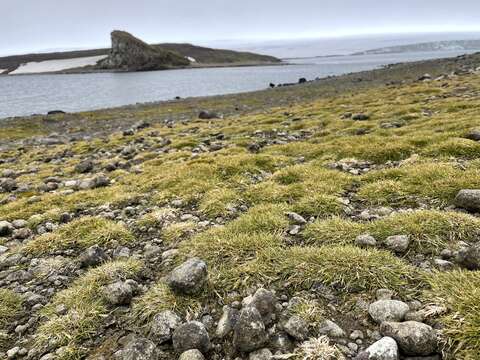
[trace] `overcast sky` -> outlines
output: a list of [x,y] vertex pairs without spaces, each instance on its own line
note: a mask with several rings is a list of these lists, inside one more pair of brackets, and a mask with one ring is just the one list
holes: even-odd
[[230,39],[271,39],[325,37],[377,33],[470,31],[480,31],[480,0],[403,0],[399,1],[375,0],[144,0],[0,0],[0,30],[2,41],[0,45],[0,54],[8,54],[59,48],[79,48],[109,45],[109,34],[112,29],[126,30],[148,42],[188,42],[207,43],[213,40]]

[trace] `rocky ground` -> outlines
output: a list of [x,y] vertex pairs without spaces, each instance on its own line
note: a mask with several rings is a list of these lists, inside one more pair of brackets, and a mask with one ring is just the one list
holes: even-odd
[[478,305],[480,254],[480,122],[478,118],[480,76],[475,56],[428,66],[432,74],[401,82],[395,81],[398,67],[360,75],[370,81],[354,81],[355,75],[334,79],[253,94],[183,101],[104,111],[9,120],[3,125],[0,170],[0,357],[10,359],[221,359],[392,360],[477,359],[480,352]]

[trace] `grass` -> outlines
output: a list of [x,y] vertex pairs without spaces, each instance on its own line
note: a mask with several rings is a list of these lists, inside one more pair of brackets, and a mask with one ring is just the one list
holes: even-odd
[[[109,314],[108,304],[101,294],[102,287],[115,281],[135,278],[142,268],[142,263],[136,260],[110,262],[90,270],[66,289],[57,293],[49,304],[41,311],[46,320],[39,326],[34,336],[37,346],[42,347],[47,346],[57,348],[64,346],[69,346],[77,351],[82,342],[95,336],[100,329],[105,318]],[[59,305],[65,306],[66,314],[58,314],[56,310]]]
[[480,220],[470,215],[453,212],[447,212],[432,210],[424,210],[411,212],[397,213],[382,219],[371,222],[361,223],[336,217],[330,219],[317,221],[307,226],[304,236],[307,243],[318,245],[336,245],[353,244],[356,237],[362,234],[370,234],[380,241],[385,240],[388,236],[399,235],[409,235],[412,241],[411,250],[423,253],[429,253],[436,252],[448,246],[455,246],[458,241],[473,242],[478,238],[480,230]]
[[90,217],[86,216],[75,220],[67,224],[62,226],[53,232],[39,236],[29,242],[23,247],[23,251],[30,254],[37,255],[48,254],[57,251],[71,249],[82,250],[94,245],[105,246],[116,244],[125,244],[134,240],[133,236],[126,227],[109,220],[98,217]]
[[472,360],[477,359],[480,352],[480,338],[479,334],[480,324],[480,304],[478,300],[480,295],[480,272],[473,272],[460,270],[444,273],[435,273],[429,280],[432,289],[426,292],[425,298],[447,308],[449,312],[441,318],[442,323],[444,327],[442,330],[446,344],[444,349],[447,355],[446,359],[459,359]]
[[472,165],[464,169],[452,163],[432,162],[428,161],[408,165],[396,168],[373,172],[363,176],[362,185],[358,192],[359,199],[366,201],[368,205],[407,206],[416,206],[419,201],[426,200],[433,205],[442,206],[451,205],[459,190],[466,188],[475,188],[480,187],[480,170],[478,166]]
[[382,288],[392,289],[403,295],[409,292],[415,292],[415,283],[419,285],[420,274],[417,270],[388,252],[379,250],[365,250],[351,246],[298,247],[294,246],[286,249],[276,248],[268,248],[258,253],[255,259],[245,264],[224,271],[219,279],[221,283],[232,286],[232,279],[240,279],[243,286],[260,283],[270,286],[277,284],[288,284],[289,291],[300,290],[308,290],[314,283],[321,283],[329,286],[334,285],[343,292],[372,291]]
[[23,310],[22,303],[23,305],[23,300],[21,296],[14,292],[8,289],[0,289],[0,330],[5,330],[18,316],[22,314]]
[[168,310],[179,313],[188,318],[192,317],[196,314],[198,314],[201,308],[201,300],[197,297],[192,297],[179,295],[173,292],[168,285],[161,281],[152,286],[146,293],[135,300],[132,305],[132,310],[131,317],[135,324],[148,327],[148,325],[155,315],[163,311]]

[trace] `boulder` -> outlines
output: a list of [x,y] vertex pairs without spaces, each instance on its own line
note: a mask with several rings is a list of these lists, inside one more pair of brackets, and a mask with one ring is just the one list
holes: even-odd
[[475,130],[471,130],[465,137],[468,139],[475,141],[480,141],[480,130],[478,129],[473,129]]
[[461,266],[466,268],[469,270],[480,270],[480,242],[475,244],[468,247],[461,248],[458,253],[456,260]]
[[114,306],[129,305],[134,295],[137,290],[137,283],[131,279],[126,281],[118,281],[107,286],[103,290],[104,296],[107,301],[110,305]]
[[181,323],[181,318],[176,314],[170,310],[166,310],[155,315],[152,320],[150,328],[150,337],[156,341],[156,343],[161,344],[170,340],[174,331]]
[[407,235],[394,235],[396,236],[391,236],[386,238],[385,243],[386,247],[391,250],[397,253],[401,254],[406,252],[407,251],[410,244],[410,237]]
[[362,113],[357,113],[359,114],[353,114],[351,117],[352,120],[357,121],[365,121],[370,119],[370,116],[366,114]]
[[173,270],[168,277],[167,281],[172,290],[176,292],[191,295],[197,294],[201,291],[207,280],[207,264],[198,258],[193,258],[188,260]]
[[119,360],[154,360],[159,359],[160,354],[155,344],[151,341],[147,339],[135,336],[129,341],[122,350],[117,351],[114,355],[114,359]]
[[357,357],[357,359],[368,360],[399,360],[399,351],[398,346],[394,339],[389,337],[384,337],[378,341],[373,344],[369,347]]
[[265,348],[250,353],[248,359],[249,360],[271,360],[273,355],[272,353],[269,349]]
[[295,339],[299,341],[307,340],[309,333],[309,327],[307,322],[299,316],[295,315],[290,317],[288,321],[285,323],[284,328],[285,332],[286,332]]
[[199,119],[206,120],[214,119],[218,119],[222,117],[221,116],[215,112],[214,112],[203,110],[204,111],[200,111],[199,116],[198,114]]
[[86,173],[91,171],[92,169],[93,171],[94,166],[93,162],[90,160],[86,160],[82,161],[75,166],[75,171],[78,173]]
[[106,261],[108,258],[104,250],[97,245],[94,245],[87,249],[79,256],[79,260],[82,267],[89,267],[96,266]]
[[362,247],[375,247],[377,244],[376,239],[372,236],[367,234],[363,234],[356,237],[355,242],[356,245]]
[[383,336],[391,337],[395,340],[404,354],[414,356],[425,356],[434,354],[437,351],[438,345],[437,335],[434,329],[428,325],[414,321],[408,321],[403,323],[393,322],[385,322],[381,324],[380,330]]
[[205,360],[205,358],[202,353],[198,350],[196,349],[192,349],[184,352],[180,355],[179,360]]
[[255,307],[249,306],[240,310],[239,318],[235,327],[233,341],[235,347],[238,351],[245,352],[251,352],[260,349],[266,343],[268,336],[260,313]]
[[369,313],[373,320],[379,324],[386,321],[391,321],[398,322],[404,319],[406,314],[409,310],[409,306],[401,301],[393,300],[380,300],[373,303],[369,306]]
[[226,306],[223,308],[223,313],[221,317],[218,322],[215,334],[216,338],[223,338],[233,331],[234,328],[238,319],[239,311],[236,309]]
[[457,207],[465,209],[471,212],[476,212],[480,211],[480,190],[476,189],[465,189],[459,191],[455,198],[454,202]]
[[331,320],[324,320],[320,325],[318,332],[321,335],[326,335],[329,337],[333,338],[337,338],[344,337],[345,333],[343,329]]
[[208,352],[211,346],[210,339],[207,331],[202,323],[196,321],[192,321],[179,326],[175,330],[172,337],[174,349],[180,353],[193,349],[197,349],[203,353]]

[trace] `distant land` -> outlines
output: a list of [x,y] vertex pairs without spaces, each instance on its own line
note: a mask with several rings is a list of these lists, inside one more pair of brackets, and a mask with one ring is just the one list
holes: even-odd
[[480,49],[480,39],[478,40],[460,40],[438,41],[428,42],[394,46],[384,47],[354,53],[353,55],[365,55],[386,54],[390,54],[412,52],[442,51],[457,50],[463,50],[467,51],[472,50],[476,50]]
[[62,73],[94,72],[105,71],[136,71],[159,70],[192,67],[237,66],[247,66],[273,64],[282,63],[276,57],[247,52],[201,47],[186,43],[182,44],[171,43],[157,44],[150,45],[124,31],[113,31],[111,35],[112,41],[112,48],[58,52],[17,55],[0,57],[0,74],[20,74],[53,72]]

